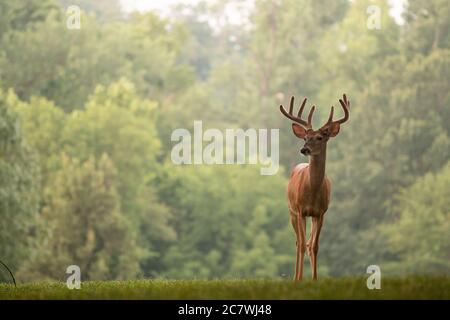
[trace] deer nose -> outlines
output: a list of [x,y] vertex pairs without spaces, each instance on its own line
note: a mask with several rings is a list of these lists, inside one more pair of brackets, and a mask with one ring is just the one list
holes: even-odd
[[310,149],[305,147],[303,147],[300,151],[304,156],[305,154],[305,156],[310,154]]

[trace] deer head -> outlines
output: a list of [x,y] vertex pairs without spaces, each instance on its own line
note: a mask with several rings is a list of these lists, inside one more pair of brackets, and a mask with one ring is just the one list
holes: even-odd
[[317,155],[322,153],[326,150],[326,146],[329,138],[334,137],[339,133],[340,125],[348,120],[350,103],[345,94],[344,94],[342,99],[338,99],[344,111],[344,117],[338,120],[333,121],[334,106],[332,106],[328,120],[319,130],[313,130],[312,125],[312,117],[316,106],[312,106],[309,113],[307,122],[301,118],[307,99],[307,98],[304,99],[300,108],[297,116],[293,116],[294,96],[291,97],[289,111],[288,113],[281,104],[280,107],[280,111],[288,118],[297,123],[292,123],[292,128],[295,135],[299,138],[305,140],[305,143],[300,152],[305,155]]

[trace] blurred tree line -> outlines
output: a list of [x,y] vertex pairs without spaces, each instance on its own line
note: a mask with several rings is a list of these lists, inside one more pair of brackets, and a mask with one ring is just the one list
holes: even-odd
[[[228,5],[240,4],[232,0],[174,7],[170,17],[161,17],[154,13],[123,15],[117,1],[0,1],[0,258],[16,271],[19,280],[64,279],[67,265],[80,265],[84,279],[129,279],[139,277],[199,278],[246,277],[292,277],[296,239],[289,223],[285,192],[289,171],[294,164],[308,161],[298,153],[300,143],[290,131],[290,124],[279,114],[278,105],[287,102],[291,94],[308,96],[310,102],[318,105],[316,126],[327,117],[330,105],[345,91],[352,102],[351,118],[328,148],[327,172],[332,181],[332,202],[326,218],[319,257],[319,273],[333,276],[364,274],[367,266],[374,263],[389,274],[450,272],[450,25],[450,8],[446,0],[412,1],[404,8],[404,24],[398,25],[389,14],[387,1],[316,1],[308,0],[256,1],[245,26],[222,21]],[[170,160],[171,132],[177,128],[191,128],[194,120],[203,120],[204,126],[219,128],[280,128],[281,171],[275,176],[259,176],[259,166],[174,166]],[[77,3],[83,10],[80,30],[67,30],[65,7]],[[368,5],[380,6],[381,29],[370,30],[366,26]],[[213,27],[204,17],[221,20],[220,28]]]

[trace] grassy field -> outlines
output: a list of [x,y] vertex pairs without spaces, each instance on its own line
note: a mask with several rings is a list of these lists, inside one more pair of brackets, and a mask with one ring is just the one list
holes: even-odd
[[317,282],[307,280],[301,283],[296,283],[286,280],[153,280],[115,281],[101,281],[83,282],[80,290],[69,290],[64,283],[53,282],[24,284],[15,287],[8,285],[0,285],[0,300],[5,299],[450,299],[450,277],[409,277],[407,278],[398,278],[382,279],[381,290],[367,290],[365,278],[338,278],[322,279]]

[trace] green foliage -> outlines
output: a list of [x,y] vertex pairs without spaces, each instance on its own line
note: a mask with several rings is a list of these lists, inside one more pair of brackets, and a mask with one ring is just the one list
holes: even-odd
[[57,10],[57,6],[54,0],[46,0],[29,2],[1,0],[0,3],[0,37],[6,32],[10,30],[24,30],[30,27],[35,23],[40,21],[44,21],[50,11]]
[[450,161],[437,174],[429,173],[419,179],[411,186],[399,193],[398,202],[394,210],[399,216],[390,224],[383,226],[382,231],[387,238],[388,247],[397,258],[396,263],[392,263],[393,271],[399,273],[403,272],[420,273],[448,274],[450,270],[450,231]]
[[[15,100],[11,94],[0,91],[0,241],[1,245],[0,252],[0,259],[12,268],[17,267],[22,263],[29,253],[30,237],[35,220],[39,198],[39,171],[36,154],[23,137],[18,117],[14,110]],[[1,272],[0,281],[4,280]]]
[[419,52],[425,54],[431,53],[434,50],[441,48],[450,48],[450,23],[448,17],[450,14],[450,9],[446,0],[435,0],[431,1],[421,0],[407,2],[405,15],[406,25],[405,27],[408,31],[406,35],[407,40],[406,47],[409,53],[415,53]]
[[[235,24],[226,19],[227,8],[244,2],[230,1],[177,6],[165,19],[154,13],[123,15],[117,1],[41,1],[31,4],[0,0],[0,243],[0,258],[21,269],[20,279],[62,278],[68,264],[80,264],[89,279],[131,278],[136,276],[182,278],[291,277],[294,261],[295,245],[284,193],[291,166],[308,160],[299,156],[300,141],[292,135],[290,124],[278,111],[278,104],[286,104],[291,94],[309,96],[308,104],[317,104],[314,127],[324,122],[331,106],[345,91],[351,100],[350,121],[343,126],[339,136],[328,143],[327,174],[332,182],[332,198],[321,237],[319,263],[320,275],[362,274],[370,264],[378,264],[385,272],[448,273],[448,185],[450,149],[450,58],[449,7],[446,0],[410,1],[404,11],[405,25],[398,25],[390,15],[387,1],[362,0],[329,2],[306,0],[256,1],[249,13],[249,23]],[[205,128],[280,128],[280,171],[276,176],[262,177],[255,166],[175,166],[170,162],[171,134],[175,128],[192,128],[193,120],[202,120]],[[82,8],[81,30],[66,29],[66,7],[72,3]],[[381,30],[367,29],[368,6],[380,7]]]
[[[167,223],[170,216],[170,210],[156,199],[153,184],[154,180],[159,173],[158,157],[160,149],[160,142],[156,135],[155,103],[137,98],[134,86],[126,80],[122,80],[108,87],[98,87],[87,103],[84,111],[78,111],[71,114],[62,133],[65,144],[63,148],[69,155],[83,159],[87,159],[92,155],[99,156],[104,153],[108,154],[118,170],[118,189],[121,200],[121,206],[136,231],[138,235],[138,244],[150,260],[161,253],[154,246],[155,242],[172,240],[175,235]],[[146,274],[151,274],[154,270],[147,270]],[[149,264],[145,269],[154,268]]]
[[93,1],[89,0],[57,0],[64,10],[71,6],[75,5],[79,6],[81,10],[91,13],[94,13],[99,20],[103,22],[110,21],[115,19],[119,19],[123,15],[121,11],[120,2],[119,0],[97,0]]
[[65,277],[64,271],[70,265],[78,265],[83,271],[83,279],[119,279],[134,278],[139,270],[139,254],[136,249],[135,243],[130,225],[120,210],[120,203],[117,191],[116,171],[110,159],[104,154],[98,161],[92,157],[83,163],[63,155],[61,167],[45,190],[45,205],[41,211],[39,216],[37,243],[34,251],[29,261],[23,266],[23,271],[18,275],[27,280],[48,279],[61,279]]
[[[375,260],[385,261],[390,259],[385,250],[386,246],[383,239],[376,230],[376,225],[389,218],[395,204],[395,194],[403,187],[409,186],[419,177],[430,171],[434,172],[443,166],[450,157],[448,145],[450,128],[444,119],[448,112],[447,106],[450,102],[448,95],[444,93],[449,86],[448,72],[450,67],[447,50],[437,50],[428,57],[416,56],[410,62],[399,56],[386,59],[381,68],[374,70],[371,84],[360,97],[352,111],[352,121],[345,128],[354,134],[344,134],[337,139],[339,147],[343,150],[335,159],[331,158],[329,168],[334,176],[335,199],[339,199],[335,210],[331,209],[329,222],[339,228],[323,235],[325,255],[330,254],[330,263],[338,262],[337,254],[348,258],[344,264],[352,265],[347,272],[355,272],[361,270]],[[345,228],[356,221],[358,233],[347,232],[349,243],[361,243],[353,252],[335,243],[336,233],[342,234],[340,228]],[[336,271],[338,266],[330,268]]]
[[[153,183],[159,171],[158,158],[160,143],[155,130],[155,103],[137,98],[134,86],[126,80],[122,80],[108,87],[98,87],[87,103],[85,109],[67,115],[51,103],[44,100],[32,99],[30,104],[19,102],[15,96],[11,94],[11,99],[17,102],[16,108],[21,117],[25,134],[32,146],[39,151],[42,176],[42,194],[55,179],[55,172],[62,171],[60,158],[62,153],[83,162],[88,161],[93,157],[100,160],[105,153],[118,171],[115,177],[120,209],[132,231],[134,240],[133,247],[138,250],[143,273],[149,275],[154,273],[158,263],[155,259],[161,256],[160,244],[174,239],[175,235],[168,223],[170,216],[170,209],[159,201],[156,197]],[[45,210],[45,201],[41,210]],[[44,219],[41,224],[47,224]]]
[[32,98],[29,104],[20,101],[14,93],[10,92],[9,94],[11,101],[14,101],[13,106],[20,118],[20,122],[23,133],[26,140],[37,152],[39,156],[38,161],[40,167],[41,179],[41,183],[40,194],[43,195],[43,189],[49,182],[51,174],[60,168],[60,154],[63,143],[61,133],[66,124],[67,116],[60,108],[44,98]]
[[167,199],[176,212],[173,222],[177,235],[177,244],[170,247],[165,258],[166,271],[161,275],[177,278],[195,278],[240,277],[252,274],[262,277],[275,277],[292,270],[291,262],[288,266],[278,262],[285,260],[286,254],[291,253],[294,247],[294,237],[290,238],[290,243],[282,244],[276,241],[280,232],[286,232],[289,222],[286,218],[286,205],[284,201],[284,187],[286,179],[276,176],[260,176],[257,168],[243,167],[199,167],[171,167],[161,186],[161,197]]
[[[140,94],[160,99],[163,92],[176,92],[184,89],[192,80],[193,72],[187,65],[177,65],[177,59],[186,36],[181,26],[171,25],[171,32],[168,31],[169,22],[161,19],[153,14],[134,15],[127,24],[112,23],[101,25],[92,16],[82,11],[81,29],[72,30],[65,27],[66,17],[64,11],[47,11],[47,16],[33,22],[33,27],[25,30],[15,29],[8,30],[0,39],[0,78],[6,88],[12,87],[21,99],[28,99],[34,95],[45,96],[67,111],[80,108],[98,84],[108,85],[124,77],[131,79],[136,85]],[[27,65],[26,72],[16,72]]]

